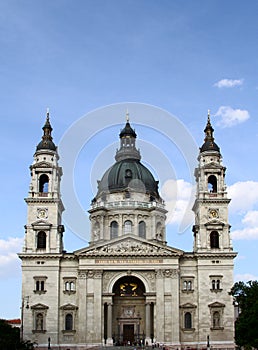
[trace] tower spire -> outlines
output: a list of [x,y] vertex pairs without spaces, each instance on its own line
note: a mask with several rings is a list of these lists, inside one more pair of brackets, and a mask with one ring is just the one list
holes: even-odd
[[127,107],[126,114],[126,122],[129,123],[129,112]]

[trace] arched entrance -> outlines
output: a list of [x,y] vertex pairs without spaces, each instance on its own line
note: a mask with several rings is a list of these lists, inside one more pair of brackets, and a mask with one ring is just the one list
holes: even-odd
[[118,345],[130,344],[131,345],[143,344],[145,340],[146,320],[146,306],[145,287],[142,281],[138,278],[134,276],[125,276],[116,281],[113,287],[113,300],[112,335],[114,343]]

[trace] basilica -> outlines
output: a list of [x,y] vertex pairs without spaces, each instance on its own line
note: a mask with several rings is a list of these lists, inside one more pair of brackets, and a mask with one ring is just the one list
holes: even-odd
[[87,246],[73,252],[63,245],[64,226],[62,220],[64,208],[60,188],[62,169],[59,165],[58,149],[52,138],[52,127],[47,113],[42,139],[38,143],[30,169],[31,182],[26,200],[27,210],[24,244],[20,257],[22,265],[22,290],[21,327],[22,339],[38,343],[38,349],[82,350],[93,346],[140,345],[162,345],[172,349],[234,348],[234,309],[229,291],[233,285],[233,270],[236,254],[233,250],[228,219],[228,207],[230,200],[227,196],[225,180],[225,168],[219,146],[215,142],[209,115],[204,132],[204,141],[199,150],[197,166],[195,170],[196,192],[193,210],[195,218],[193,228],[193,251],[187,252],[168,245],[166,239],[166,205],[159,192],[158,183],[148,168],[141,163],[141,155],[136,143],[137,136],[128,118],[122,130],[118,131],[120,144],[116,152],[114,164],[103,174],[99,174],[98,188],[88,210],[90,223],[90,241]]

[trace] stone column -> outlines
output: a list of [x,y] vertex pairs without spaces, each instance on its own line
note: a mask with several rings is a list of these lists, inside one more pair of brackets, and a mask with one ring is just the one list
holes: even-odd
[[112,332],[112,303],[108,303],[107,306],[107,345],[113,345]]
[[145,322],[146,326],[146,342],[148,342],[149,346],[151,342],[150,333],[150,316],[151,318],[150,311],[150,302],[147,302],[146,305],[145,312],[146,318]]
[[94,334],[95,340],[94,338],[94,343],[99,344],[103,343],[102,342],[103,323],[102,312],[102,277],[103,271],[101,270],[96,270],[98,271],[94,271]]
[[87,320],[86,303],[87,305],[87,290],[86,279],[87,271],[83,270],[80,270],[78,274],[78,279],[77,292],[79,296],[78,301],[79,299],[78,310],[78,318],[80,321],[78,325],[78,329],[79,331],[77,336],[78,342],[78,343],[82,344],[86,344],[87,339],[86,338]]
[[164,283],[163,270],[159,269],[160,270],[156,270],[156,341],[160,343],[165,341],[164,340],[164,321],[165,317],[164,312]]
[[120,213],[119,216],[118,220],[116,219],[118,223],[118,237],[122,236],[123,234],[123,217]]

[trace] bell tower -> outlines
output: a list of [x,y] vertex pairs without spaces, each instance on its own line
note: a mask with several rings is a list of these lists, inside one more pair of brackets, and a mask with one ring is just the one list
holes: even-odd
[[207,123],[204,130],[205,136],[204,143],[200,148],[200,152],[198,158],[198,166],[195,170],[196,185],[197,185],[195,202],[193,208],[195,215],[195,225],[193,226],[194,240],[194,251],[199,253],[202,252],[227,252],[232,251],[232,245],[230,237],[230,226],[228,222],[228,206],[231,200],[227,198],[225,179],[226,168],[222,165],[222,157],[219,146],[214,141],[213,133],[214,131],[210,121],[210,115],[208,111]]
[[51,135],[52,129],[49,118],[49,112],[47,110],[46,121],[43,127],[43,134],[42,139],[36,147],[33,163],[30,167],[31,179],[28,195],[25,199],[27,206],[27,223],[25,226],[25,237],[23,253],[61,253],[63,250],[63,236],[64,228],[62,224],[62,213],[64,209],[60,193],[60,184],[62,173],[62,169],[58,164],[59,158],[56,145],[54,143]]

